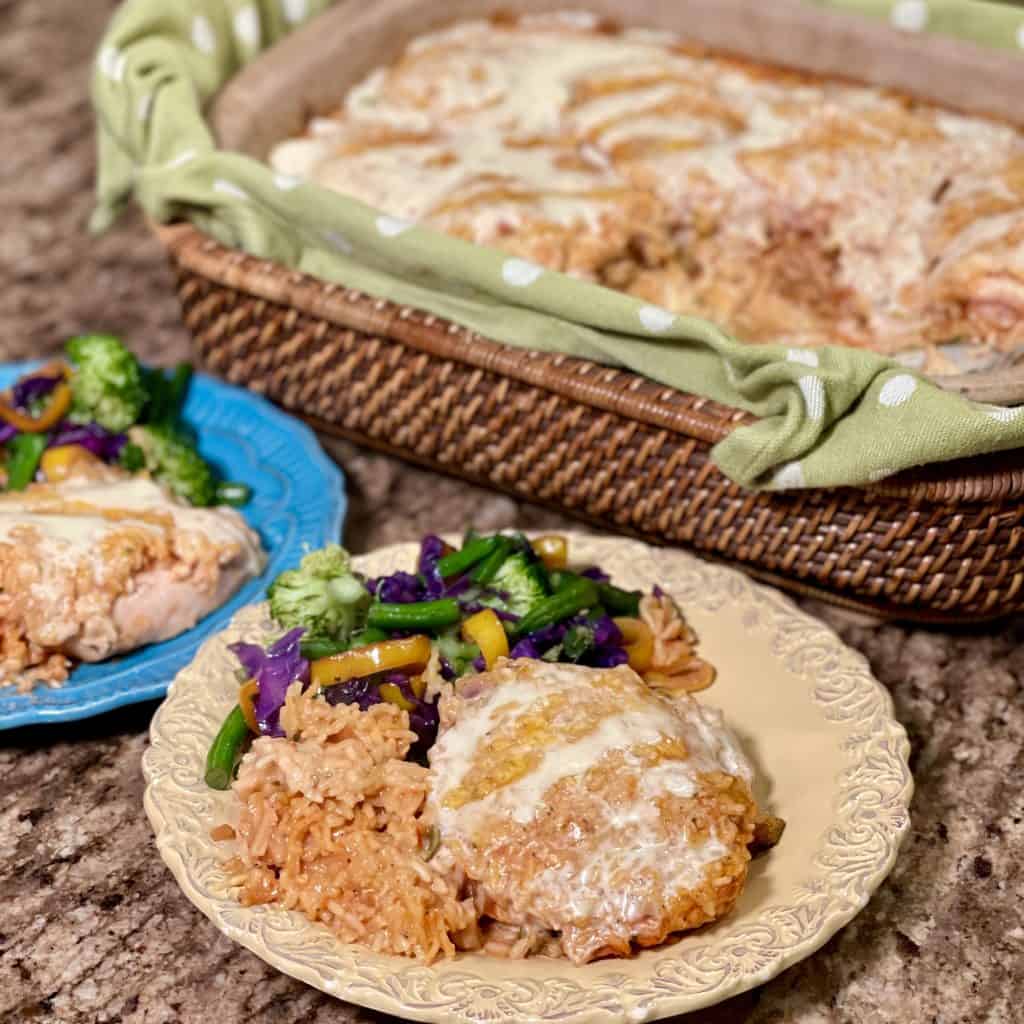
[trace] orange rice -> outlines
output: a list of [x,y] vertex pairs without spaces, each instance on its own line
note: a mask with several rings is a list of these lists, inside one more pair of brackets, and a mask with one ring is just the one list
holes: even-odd
[[471,900],[460,899],[456,882],[424,859],[432,824],[423,816],[430,776],[427,768],[401,760],[417,737],[409,730],[407,712],[384,702],[363,712],[353,705],[332,706],[295,686],[290,688],[280,719],[288,739],[257,738],[241,764],[234,790],[242,805],[236,833],[240,852],[228,864],[243,904],[277,903],[327,925],[342,941],[361,944],[379,952],[410,956],[427,963],[456,953],[451,936],[476,923],[476,911]]

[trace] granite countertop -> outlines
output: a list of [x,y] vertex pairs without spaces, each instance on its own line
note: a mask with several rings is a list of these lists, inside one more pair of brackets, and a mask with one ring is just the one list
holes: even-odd
[[[864,654],[894,696],[897,715],[910,734],[917,787],[911,833],[892,875],[861,914],[818,953],[764,987],[687,1021],[696,1024],[888,1024],[892,1022],[995,1023],[1024,1020],[1024,692],[1024,622],[953,632],[865,623],[811,602],[803,603]],[[216,1021],[220,1024],[383,1021],[381,1015],[345,1006],[275,971],[216,931],[183,897],[157,855],[142,807],[141,757],[154,704],[146,704],[79,724],[0,733],[0,1022],[141,1023]],[[135,215],[99,241],[85,235],[94,163],[87,86],[89,58],[113,4],[71,0],[0,0],[0,360],[43,355],[78,329],[108,329],[125,334],[145,358],[167,363],[186,355],[187,345],[162,252]],[[350,478],[351,510],[345,541],[354,550],[465,526],[555,526],[566,521],[555,515],[345,444],[331,446]]]

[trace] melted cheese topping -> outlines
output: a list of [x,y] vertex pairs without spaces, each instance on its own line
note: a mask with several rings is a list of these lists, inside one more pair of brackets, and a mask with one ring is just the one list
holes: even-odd
[[[539,874],[530,885],[539,894],[555,884],[568,899],[573,915],[584,916],[609,894],[625,865],[658,872],[668,893],[699,885],[704,868],[727,851],[714,833],[701,842],[687,843],[676,836],[666,840],[658,801],[664,798],[693,798],[703,790],[705,776],[723,773],[751,783],[753,770],[718,713],[687,697],[671,701],[654,694],[628,669],[601,671],[568,665],[510,661],[482,678],[496,681],[496,687],[462,702],[455,723],[440,735],[429,756],[435,779],[431,797],[443,838],[473,844],[482,842],[505,821],[527,826],[545,816],[550,796],[565,780],[581,781],[617,754],[642,777],[636,799],[603,808],[605,819],[623,837],[613,845],[600,844],[584,864],[561,864]],[[645,909],[638,904],[632,912],[639,919]]]
[[15,530],[29,526],[37,535],[44,551],[65,563],[96,560],[102,540],[129,527],[157,535],[169,527],[199,533],[218,545],[237,545],[247,574],[255,575],[261,570],[263,558],[258,540],[236,511],[226,508],[198,509],[178,500],[166,490],[145,477],[133,476],[115,482],[91,483],[73,481],[35,486],[23,492],[0,495],[0,541],[10,540]]
[[[703,53],[669,34],[639,30],[607,31],[592,16],[563,14],[464,23],[414,40],[394,66],[377,69],[352,88],[335,114],[313,119],[304,137],[283,141],[270,155],[275,169],[307,178],[396,215],[617,287],[680,312],[711,316],[751,341],[802,343],[846,342],[890,351],[959,336],[1005,344],[1024,341],[1024,308],[1005,287],[992,307],[992,274],[1008,275],[1024,285],[1024,230],[1024,179],[1014,164],[1024,153],[1023,135],[1007,125],[949,113],[884,90]],[[959,238],[956,266],[944,257],[950,241],[941,225],[951,216],[963,225],[1009,215]],[[977,193],[1002,197],[998,210],[962,200]],[[977,251],[996,237],[995,264],[977,262]]]

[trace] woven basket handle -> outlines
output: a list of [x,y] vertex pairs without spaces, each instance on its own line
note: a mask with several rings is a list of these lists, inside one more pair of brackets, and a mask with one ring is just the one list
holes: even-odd
[[1015,360],[1011,359],[1010,364],[1001,368],[947,376],[936,376],[932,378],[934,382],[944,389],[961,395],[972,400],[985,403],[1010,406],[1024,404],[1024,354],[1019,353]]

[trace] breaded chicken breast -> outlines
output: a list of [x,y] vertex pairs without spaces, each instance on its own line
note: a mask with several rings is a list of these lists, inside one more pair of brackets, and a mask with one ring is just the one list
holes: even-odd
[[104,480],[75,479],[53,484],[35,484],[23,492],[0,495],[0,685],[14,684],[25,690],[38,682],[54,684],[66,680],[71,659],[93,662],[180,634],[229,598],[246,581],[260,573],[266,560],[258,537],[236,510],[227,507],[197,508],[184,504],[151,480],[138,476]]
[[[756,810],[751,791],[752,769],[717,713],[684,694],[671,698],[654,693],[630,668],[598,669],[517,659],[463,682],[459,691],[441,698],[442,731],[429,756],[434,779],[430,803],[443,839],[439,855],[464,879],[482,915],[492,918],[512,955],[557,945],[576,964],[661,943],[671,933],[700,926],[729,912],[745,883]],[[464,938],[465,945],[487,945],[487,934]]]

